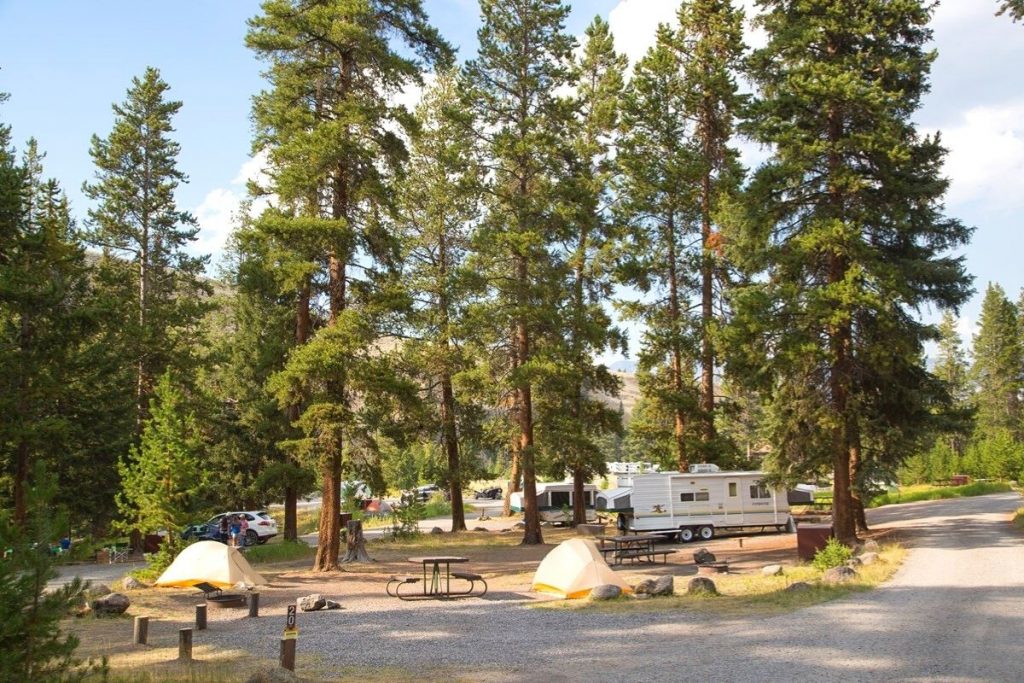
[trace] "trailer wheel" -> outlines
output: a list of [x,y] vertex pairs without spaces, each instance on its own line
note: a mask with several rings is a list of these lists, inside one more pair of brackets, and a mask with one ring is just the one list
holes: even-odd
[[702,540],[707,541],[712,539],[715,535],[713,526],[702,526],[698,531],[699,536]]
[[688,543],[692,541],[694,537],[694,532],[692,528],[686,527],[679,530],[678,535],[678,540],[683,543]]

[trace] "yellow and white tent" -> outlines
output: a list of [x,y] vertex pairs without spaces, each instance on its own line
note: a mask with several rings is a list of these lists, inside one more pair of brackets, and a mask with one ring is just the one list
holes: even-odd
[[187,587],[204,582],[222,588],[231,588],[241,584],[247,588],[268,583],[259,573],[255,572],[239,551],[234,548],[215,541],[200,541],[185,548],[159,578],[155,585],[163,587]]
[[587,597],[592,589],[599,585],[610,584],[619,586],[625,593],[631,593],[633,589],[610,568],[592,540],[575,538],[565,541],[548,553],[536,571],[532,586],[534,591],[552,593],[567,599]]

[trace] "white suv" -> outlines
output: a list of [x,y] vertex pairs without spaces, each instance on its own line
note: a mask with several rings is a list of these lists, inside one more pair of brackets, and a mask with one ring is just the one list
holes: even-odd
[[221,519],[226,516],[230,518],[239,515],[244,516],[248,523],[248,527],[244,541],[246,546],[264,544],[278,534],[276,521],[265,511],[235,511],[217,514],[205,523],[207,533],[217,534]]

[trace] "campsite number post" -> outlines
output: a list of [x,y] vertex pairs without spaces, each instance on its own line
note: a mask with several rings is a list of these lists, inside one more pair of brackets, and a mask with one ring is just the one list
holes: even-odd
[[298,630],[296,623],[296,614],[297,610],[296,605],[287,605],[287,611],[286,624],[281,641],[280,648],[280,666],[290,671],[294,671],[295,665],[296,643],[297,642]]

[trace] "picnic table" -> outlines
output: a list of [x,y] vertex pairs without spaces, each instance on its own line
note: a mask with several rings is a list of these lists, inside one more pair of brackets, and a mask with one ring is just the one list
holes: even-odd
[[[487,591],[487,584],[481,575],[470,572],[451,571],[451,564],[467,563],[469,558],[457,556],[425,556],[408,558],[410,562],[422,565],[422,595],[402,594],[399,589],[404,585],[420,583],[421,577],[404,575],[391,577],[386,587],[386,593],[404,600],[420,598],[442,599],[474,595],[483,596]],[[469,582],[468,590],[451,592],[451,578]],[[478,594],[474,593],[478,583],[483,585],[483,590]],[[430,570],[430,579],[428,583],[428,566]],[[441,569],[444,565],[443,575]]]
[[656,563],[656,556],[662,556],[664,562],[667,563],[667,555],[671,554],[674,550],[655,550],[654,545],[655,541],[663,539],[662,535],[654,534],[641,534],[611,536],[602,538],[601,550],[607,561],[609,554],[615,565],[621,565],[623,560],[627,559],[633,562],[639,562]]

